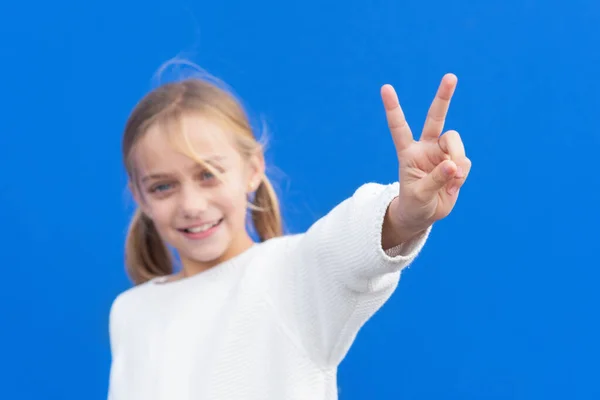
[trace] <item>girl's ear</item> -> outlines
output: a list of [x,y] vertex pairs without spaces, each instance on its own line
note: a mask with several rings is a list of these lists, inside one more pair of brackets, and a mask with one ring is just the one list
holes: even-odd
[[250,157],[248,165],[249,166],[248,183],[248,192],[250,193],[256,191],[256,190],[262,181],[265,174],[265,165],[264,156],[262,152],[258,152]]

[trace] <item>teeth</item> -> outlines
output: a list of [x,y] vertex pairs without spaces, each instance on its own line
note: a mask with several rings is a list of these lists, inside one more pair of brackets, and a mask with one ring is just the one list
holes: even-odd
[[193,228],[189,228],[185,230],[191,233],[199,233],[207,230],[211,228],[216,225],[217,225],[218,221],[214,223],[210,223],[204,224]]

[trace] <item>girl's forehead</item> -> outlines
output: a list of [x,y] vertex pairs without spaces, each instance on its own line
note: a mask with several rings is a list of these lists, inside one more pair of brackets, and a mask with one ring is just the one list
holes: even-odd
[[197,164],[199,160],[220,160],[236,158],[237,152],[232,143],[232,135],[220,125],[208,119],[190,116],[183,118],[175,124],[156,124],[150,127],[138,143],[134,152],[135,161],[139,168],[144,169],[167,168],[191,166]]

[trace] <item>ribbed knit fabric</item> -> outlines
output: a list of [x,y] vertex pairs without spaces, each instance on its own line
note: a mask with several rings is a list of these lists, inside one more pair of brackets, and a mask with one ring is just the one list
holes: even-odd
[[384,185],[370,183],[362,186],[351,196],[314,224],[306,233],[274,239],[256,245],[241,255],[207,271],[182,280],[165,283],[156,279],[125,291],[114,301],[110,316],[110,331],[112,358],[108,398],[115,400],[337,400],[337,368],[363,325],[384,303],[397,287],[401,270],[412,262],[426,242],[429,229],[421,237],[385,252],[381,246],[381,235],[384,216],[391,201],[398,193],[398,184]]

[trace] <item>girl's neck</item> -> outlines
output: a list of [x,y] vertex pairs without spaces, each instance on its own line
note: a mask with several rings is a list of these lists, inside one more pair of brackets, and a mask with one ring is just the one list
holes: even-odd
[[173,280],[183,279],[204,272],[217,266],[243,253],[249,249],[254,245],[254,242],[248,234],[231,244],[229,248],[219,257],[209,262],[199,262],[189,259],[181,259],[182,267],[181,271],[173,276]]

